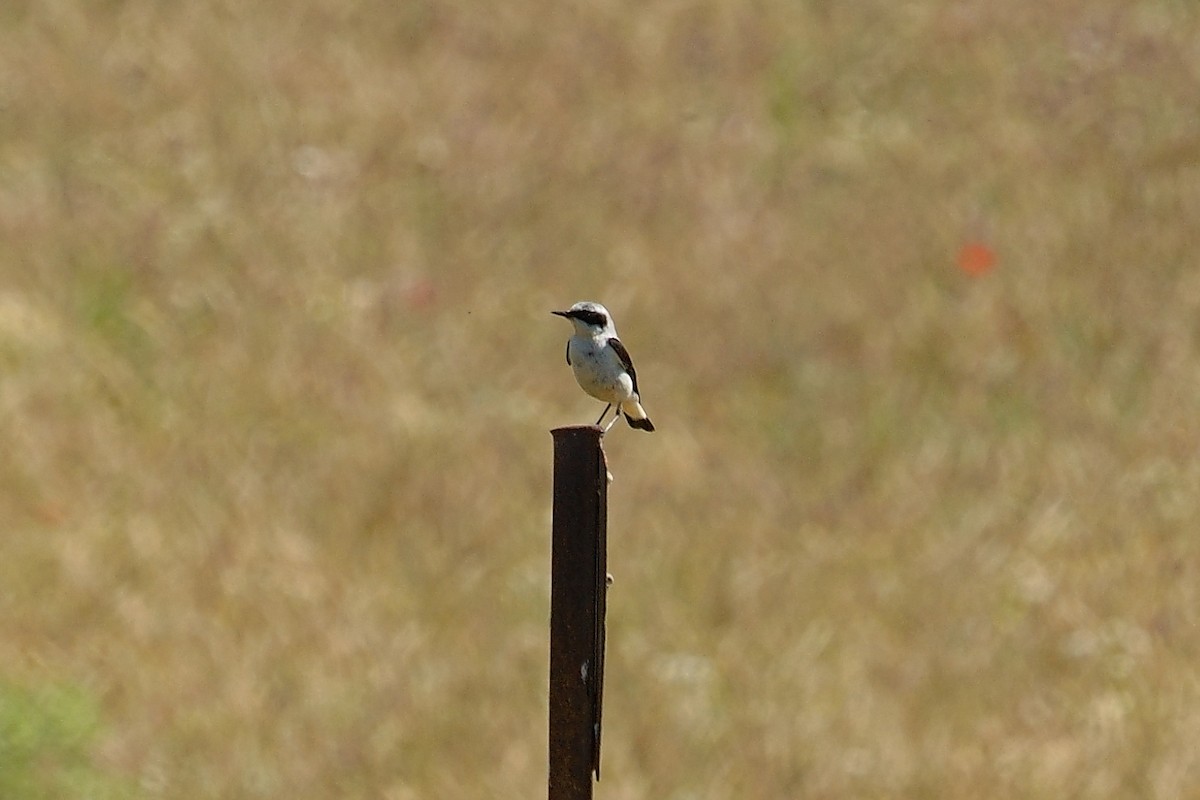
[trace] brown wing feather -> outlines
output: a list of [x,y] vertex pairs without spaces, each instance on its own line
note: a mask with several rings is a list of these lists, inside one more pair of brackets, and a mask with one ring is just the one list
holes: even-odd
[[634,393],[640,397],[640,392],[638,387],[637,376],[630,355],[618,338],[609,338],[607,343],[617,354],[624,368],[631,378]]

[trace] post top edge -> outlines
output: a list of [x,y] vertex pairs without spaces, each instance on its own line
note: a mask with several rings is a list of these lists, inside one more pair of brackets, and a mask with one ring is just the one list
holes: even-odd
[[570,435],[590,433],[599,436],[604,434],[603,428],[597,425],[571,425],[555,428],[550,430],[551,436]]

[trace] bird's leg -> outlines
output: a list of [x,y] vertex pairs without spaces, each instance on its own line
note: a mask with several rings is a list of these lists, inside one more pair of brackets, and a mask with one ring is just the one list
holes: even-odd
[[605,406],[606,407],[595,424],[599,426],[601,422],[612,407],[611,403]]
[[619,420],[621,416],[620,408],[619,405],[612,419],[604,428],[604,433],[607,433],[610,428]]

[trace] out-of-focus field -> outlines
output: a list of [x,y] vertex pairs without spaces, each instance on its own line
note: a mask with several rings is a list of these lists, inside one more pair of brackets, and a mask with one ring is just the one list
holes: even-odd
[[[11,798],[531,798],[545,793],[551,426],[592,421],[601,408],[577,389],[561,354],[570,327],[547,313],[582,298],[607,303],[636,359],[655,435],[615,427],[610,437],[610,612],[602,799],[1200,797],[1200,9],[1185,0],[762,2],[345,2],[7,0],[0,9],[0,797]],[[994,270],[972,276],[958,254],[974,242],[995,252]]]

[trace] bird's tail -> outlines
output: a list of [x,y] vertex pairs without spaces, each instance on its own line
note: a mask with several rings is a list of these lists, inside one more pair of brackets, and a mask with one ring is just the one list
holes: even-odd
[[638,400],[635,400],[621,405],[621,410],[630,426],[634,428],[649,432],[653,432],[656,429]]

